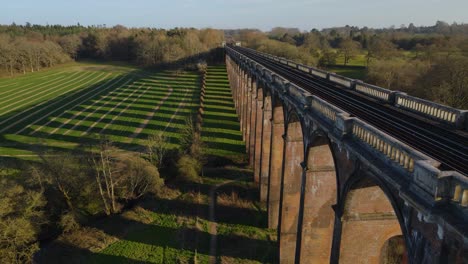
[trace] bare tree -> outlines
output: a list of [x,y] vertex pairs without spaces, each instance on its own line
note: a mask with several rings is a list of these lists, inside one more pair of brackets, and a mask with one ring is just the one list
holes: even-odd
[[169,138],[168,138],[162,134],[164,133],[157,133],[159,134],[150,135],[146,141],[146,151],[149,157],[150,162],[153,164],[157,166],[157,168],[162,168],[164,164],[163,163],[164,159],[166,156],[169,150],[169,144],[170,146]]

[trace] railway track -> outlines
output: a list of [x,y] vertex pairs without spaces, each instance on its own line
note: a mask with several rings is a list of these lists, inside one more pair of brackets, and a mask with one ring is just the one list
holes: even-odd
[[462,131],[458,131],[450,129],[439,123],[417,116],[390,105],[384,104],[374,99],[347,89],[329,81],[261,56],[255,52],[245,48],[235,47],[234,50],[254,60],[270,70],[311,93],[331,103],[352,115],[355,116],[433,158],[441,163],[440,169],[445,170],[454,170],[468,176],[468,134]]

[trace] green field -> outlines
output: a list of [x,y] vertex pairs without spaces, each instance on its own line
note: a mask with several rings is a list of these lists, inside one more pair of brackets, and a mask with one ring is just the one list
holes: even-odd
[[238,155],[240,153],[245,153],[245,144],[242,140],[242,134],[240,130],[240,126],[234,105],[227,77],[226,67],[224,66],[210,66],[207,72],[205,94],[202,133],[202,138],[207,145],[206,152],[211,155],[226,156]]
[[[98,230],[104,232],[100,239],[94,238],[89,241],[115,240],[100,250],[89,251],[89,242],[86,249],[74,244],[74,247],[66,246],[67,243],[58,241],[59,249],[49,254],[59,254],[43,256],[49,263],[60,263],[68,258],[79,259],[87,263],[209,263],[210,255],[210,240],[212,235],[210,231],[209,210],[210,190],[221,184],[216,193],[217,250],[215,258],[218,263],[274,263],[276,255],[276,241],[275,230],[266,229],[266,206],[258,202],[258,188],[253,181],[252,170],[237,168],[245,158],[245,146],[241,134],[227,78],[226,67],[222,66],[209,66],[207,72],[202,131],[206,154],[227,159],[234,163],[235,167],[209,167],[214,164],[206,164],[199,182],[170,184],[156,197],[150,197],[140,202],[136,208],[93,225]],[[77,235],[82,241],[87,239]],[[51,258],[57,262],[50,262]]]
[[177,145],[178,129],[185,123],[185,119],[197,109],[199,104],[200,76],[195,72],[183,72],[167,71],[147,72],[130,67],[85,63],[27,75],[15,78],[0,78],[0,155],[34,156],[36,151],[44,147],[50,150],[64,150],[76,148],[81,144],[88,144],[96,141],[99,135],[107,135],[119,148],[127,150],[138,150],[144,140],[151,134],[163,132],[173,145]]
[[[149,210],[149,222],[140,229],[130,232],[119,240],[103,250],[91,255],[91,263],[131,263],[135,262],[156,263],[209,263],[209,244],[210,238],[208,217],[209,189],[216,185],[229,181],[233,181],[218,190],[216,217],[218,224],[218,249],[216,258],[218,263],[272,263],[275,258],[276,250],[275,231],[264,228],[266,224],[266,208],[257,202],[258,189],[252,181],[252,171],[234,168],[206,168],[201,179],[201,183],[179,184],[157,200],[144,202],[142,206]],[[243,142],[227,78],[226,66],[208,66],[206,82],[202,131],[202,137],[206,145],[206,154],[230,159],[236,161],[245,157],[245,142]],[[236,198],[232,198],[232,193],[236,193]]]

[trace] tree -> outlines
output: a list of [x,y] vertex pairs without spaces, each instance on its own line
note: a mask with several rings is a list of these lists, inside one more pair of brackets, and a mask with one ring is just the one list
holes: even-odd
[[43,209],[46,203],[42,192],[29,190],[19,183],[9,180],[5,177],[0,180],[0,263],[32,263],[33,256],[39,249],[39,244],[37,240],[41,227],[46,221],[45,215]]
[[82,45],[82,41],[80,37],[76,35],[65,35],[67,36],[62,36],[58,41],[58,43],[61,47],[65,53],[66,53],[71,57],[69,58],[76,59],[77,57],[78,51],[80,46]]
[[105,214],[108,215],[119,212],[119,209],[117,206],[116,195],[115,191],[117,182],[115,178],[115,171],[113,167],[113,159],[112,152],[115,151],[112,144],[109,140],[105,138],[101,138],[100,143],[97,150],[97,154],[92,150],[90,151],[90,155],[89,159],[93,166],[96,183],[102,200]]
[[137,199],[150,192],[154,193],[158,192],[164,181],[160,177],[157,167],[141,157],[126,153],[117,156],[116,159],[115,169],[117,173],[118,185],[118,195],[119,199],[132,200]]
[[370,62],[371,58],[384,59],[388,59],[392,57],[397,56],[398,53],[395,45],[391,42],[381,37],[373,37],[370,42],[366,56],[366,63],[368,67]]
[[426,92],[422,95],[430,100],[431,100],[454,107],[462,109],[468,109],[468,58],[464,57],[448,57],[446,58],[439,58],[427,73],[421,76],[419,89]]
[[146,151],[149,157],[150,162],[159,168],[162,168],[164,159],[169,150],[169,139],[161,133],[159,133],[154,135],[150,135],[146,141]]
[[352,39],[344,39],[339,45],[339,47],[340,51],[344,58],[344,66],[345,64],[346,66],[350,59],[354,58],[359,52],[361,46],[359,42],[351,40]]
[[39,156],[42,162],[41,166],[42,168],[42,178],[53,186],[62,196],[67,206],[67,210],[72,211],[83,209],[80,203],[83,197],[83,193],[82,191],[86,189],[88,184],[87,168],[83,166],[82,162],[72,154],[68,152],[48,152],[44,153],[40,153]]
[[114,214],[120,212],[122,205],[120,202],[139,198],[149,192],[157,192],[163,183],[156,166],[138,156],[128,153],[117,152],[110,141],[106,137],[102,137],[96,150],[95,145],[89,152],[88,161],[94,171],[94,180],[96,184],[103,207],[104,213],[108,215]]
[[335,65],[338,55],[336,52],[330,49],[327,49],[322,52],[322,56],[320,57],[319,64],[322,66]]

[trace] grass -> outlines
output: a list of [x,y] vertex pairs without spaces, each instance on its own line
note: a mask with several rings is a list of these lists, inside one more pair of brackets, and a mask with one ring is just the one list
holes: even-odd
[[[235,175],[238,180],[219,188],[217,192],[216,219],[218,223],[218,242],[217,259],[218,263],[274,263],[276,255],[276,230],[266,229],[266,210],[264,206],[257,203],[258,191],[252,180],[252,174],[250,170],[232,168],[216,168],[208,169],[202,179],[202,183],[179,184],[167,187],[157,198],[148,199],[140,204],[150,217],[144,217],[145,221],[138,220],[139,227],[126,232],[121,231],[119,221],[112,220],[99,224],[99,228],[108,234],[119,237],[119,240],[100,251],[89,253],[87,262],[92,263],[209,263],[209,248],[210,234],[208,230],[209,191],[211,187],[230,178],[224,175]],[[128,227],[130,221],[127,216],[122,216],[127,218],[126,222]]]
[[334,66],[327,68],[328,71],[333,72],[346,77],[354,79],[365,80],[367,72],[366,68],[355,67],[351,66],[347,66],[333,67]]
[[235,110],[228,79],[225,64],[218,66],[209,66],[207,71],[206,82],[203,120],[202,133],[202,138],[207,145],[206,151],[208,155],[223,156],[233,156],[245,153],[245,144],[242,140],[242,135],[240,131],[240,126],[237,115]]
[[[218,188],[216,199],[216,220],[218,224],[218,242],[217,259],[218,263],[274,263],[276,255],[276,231],[265,228],[267,221],[265,205],[258,203],[258,189],[254,183],[251,170],[234,167],[209,167],[214,164],[208,164],[205,168],[200,182],[173,185],[169,184],[158,197],[145,200],[139,206],[147,210],[149,217],[144,224],[138,223],[140,227],[123,233],[118,225],[119,221],[109,221],[101,227],[106,233],[119,237],[118,241],[101,250],[89,254],[88,263],[208,263],[210,234],[208,230],[209,202],[209,192],[213,186],[229,181],[233,181]],[[245,159],[245,150],[231,95],[225,65],[210,66],[207,73],[206,92],[202,134],[206,147],[205,151],[207,155],[228,158],[233,163]]]
[[[352,58],[351,58],[347,64],[347,66],[366,66],[366,54],[364,53],[360,53],[358,54]],[[344,65],[344,57],[341,53],[337,58],[336,63],[338,65]]]
[[127,65],[95,63],[86,62],[71,64],[64,67],[25,75],[14,78],[0,78],[0,155],[9,156],[23,156],[32,155],[45,146],[49,149],[68,151],[72,150],[84,144],[96,141],[99,134],[108,136],[119,148],[127,150],[138,150],[143,147],[145,139],[151,134],[163,132],[170,140],[172,148],[178,145],[179,130],[183,125],[186,118],[197,110],[199,103],[199,74],[195,72],[158,71],[154,72],[142,71]]

